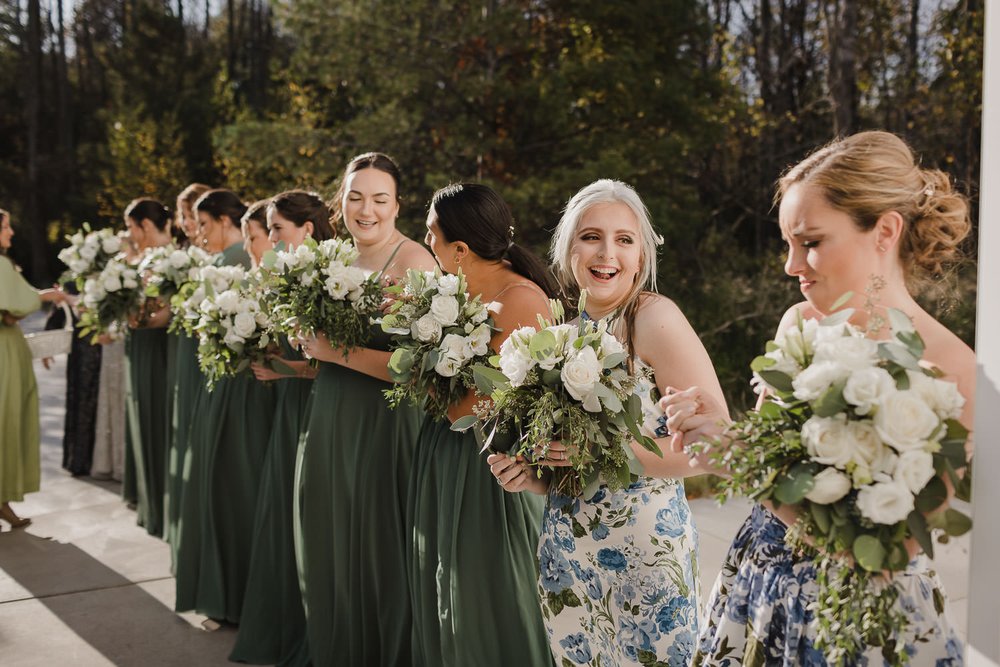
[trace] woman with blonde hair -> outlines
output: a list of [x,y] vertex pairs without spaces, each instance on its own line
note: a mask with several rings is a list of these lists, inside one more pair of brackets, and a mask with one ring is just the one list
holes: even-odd
[[[525,462],[494,454],[487,459],[497,480],[509,491],[529,491],[548,495],[538,550],[540,574],[538,591],[552,651],[558,663],[616,665],[661,664],[688,666],[697,634],[699,591],[696,535],[681,478],[699,473],[683,455],[671,454],[666,432],[656,427],[656,396],[669,386],[702,384],[721,405],[725,402],[711,362],[699,338],[675,303],[656,292],[656,247],[662,241],[653,228],[646,208],[635,191],[623,182],[602,179],[587,186],[570,199],[554,235],[551,252],[555,273],[567,288],[587,291],[586,311],[580,317],[610,319],[612,332],[624,344],[635,372],[648,370],[653,376],[636,390],[644,405],[644,433],[656,438],[665,456],[659,457],[633,442],[632,449],[645,471],[631,486],[614,492],[603,485],[591,499],[564,496],[549,488],[546,474],[540,480]],[[545,466],[568,466],[568,452],[562,443],[551,443]]]
[[[942,369],[966,399],[961,423],[972,426],[975,371],[974,351],[916,303],[911,291],[924,279],[936,276],[953,260],[970,228],[968,205],[943,172],[920,168],[910,148],[900,138],[885,132],[865,132],[832,142],[813,153],[778,179],[776,199],[780,202],[779,223],[788,248],[785,272],[798,281],[805,300],[789,309],[778,326],[779,333],[802,319],[819,319],[831,313],[841,296],[852,292],[853,323],[866,330],[871,323],[872,308],[865,308],[866,291],[876,277],[882,286],[875,295],[876,312],[892,307],[908,314],[926,345],[924,361]],[[795,508],[757,504],[736,536],[708,602],[707,621],[698,643],[695,665],[741,664],[752,656],[763,664],[826,664],[826,658],[815,648],[811,606],[817,595],[816,573],[809,557],[793,552],[784,542],[786,527],[797,521]],[[909,619],[907,630],[889,641],[904,646],[912,665],[962,665],[963,648],[944,614],[944,590],[915,541],[911,541],[909,566],[890,581],[900,592],[895,608]],[[684,443],[717,438],[730,418],[724,407],[697,385],[663,399],[670,430],[683,435]],[[869,648],[859,664],[883,664],[883,649]],[[881,339],[890,335],[884,325],[870,334]]]

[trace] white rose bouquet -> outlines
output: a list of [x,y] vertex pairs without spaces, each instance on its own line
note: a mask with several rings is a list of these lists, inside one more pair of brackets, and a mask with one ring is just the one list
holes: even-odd
[[245,277],[245,270],[240,266],[227,265],[221,266],[208,264],[189,268],[187,279],[179,283],[176,293],[171,296],[170,305],[172,316],[168,329],[169,333],[182,333],[192,337],[197,337],[196,327],[201,318],[201,304],[210,296],[229,289],[235,284],[240,284]]
[[388,366],[390,376],[396,384],[384,392],[392,408],[408,399],[415,404],[424,404],[426,411],[443,418],[451,405],[461,400],[474,384],[472,365],[488,363],[493,322],[479,296],[471,297],[467,292],[465,277],[460,272],[456,275],[410,270],[403,281],[386,289],[386,293],[394,300],[381,319],[382,330],[393,334],[392,353]]
[[181,249],[171,244],[163,247],[154,248],[148,251],[139,265],[139,272],[146,278],[145,294],[150,297],[155,297],[168,302],[180,290],[181,286],[192,280],[197,280],[199,276],[198,270],[212,262],[212,255],[194,245]]
[[125,325],[130,318],[139,314],[144,303],[144,298],[139,274],[136,268],[130,265],[121,257],[114,257],[107,260],[101,271],[86,278],[83,285],[80,318],[81,335],[92,335],[94,340],[103,334]]
[[226,272],[203,271],[202,286],[206,293],[197,309],[200,316],[193,328],[199,339],[198,355],[199,365],[206,378],[209,391],[223,377],[233,376],[247,369],[252,362],[265,360],[272,338],[270,333],[271,323],[266,312],[262,310],[259,301],[259,273],[253,272],[247,273],[239,266],[230,266]]
[[276,331],[290,336],[320,332],[326,336],[333,347],[348,349],[365,345],[370,335],[370,315],[376,312],[383,298],[378,276],[368,276],[365,271],[353,265],[359,253],[350,241],[335,239],[318,242],[308,238],[293,250],[267,251],[262,260],[261,298]]
[[[452,428],[460,431],[476,425],[484,435],[484,449],[493,446],[499,433],[515,440],[507,453],[534,459],[536,447],[541,447],[541,459],[546,456],[549,442],[559,440],[568,447],[570,466],[555,468],[552,484],[557,493],[592,498],[602,483],[613,489],[625,488],[643,471],[630,446],[634,439],[649,451],[662,455],[655,441],[641,433],[642,412],[641,399],[634,391],[640,378],[629,372],[626,353],[620,342],[608,331],[608,322],[583,319],[577,324],[565,324],[562,304],[552,301],[553,323],[539,317],[540,328],[522,327],[512,332],[490,365],[473,367],[473,375],[480,393],[493,399],[478,406],[477,415],[459,419]],[[585,292],[579,308],[584,310]]]
[[[761,408],[732,425],[726,437],[734,445],[710,447],[709,459],[732,474],[720,482],[720,500],[736,495],[797,507],[799,520],[785,537],[793,547],[813,555],[820,590],[814,609],[818,646],[832,663],[851,662],[864,645],[879,646],[900,665],[907,660],[903,645],[892,646],[892,636],[906,625],[906,619],[894,606],[899,590],[883,581],[880,573],[905,570],[910,558],[904,542],[913,537],[928,556],[933,557],[933,533],[942,541],[970,530],[972,521],[955,509],[945,508],[947,479],[960,497],[967,496],[969,478],[958,475],[968,465],[965,447],[968,431],[957,421],[965,401],[953,383],[940,380],[940,372],[919,365],[925,346],[905,313],[889,310],[892,339],[876,342],[847,322],[852,312],[847,309],[821,321],[801,320],[767,344],[766,353],[753,361],[754,383],[767,394]],[[697,444],[692,449],[703,452],[707,447]]]
[[69,245],[58,253],[58,258],[68,267],[59,281],[64,282],[73,281],[81,291],[87,278],[102,271],[107,263],[123,249],[122,239],[110,228],[92,231],[88,222],[84,223],[82,230],[66,237]]

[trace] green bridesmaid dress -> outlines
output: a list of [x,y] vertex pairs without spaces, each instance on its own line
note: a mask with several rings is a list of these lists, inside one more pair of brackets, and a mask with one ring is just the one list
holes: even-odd
[[[309,649],[315,667],[338,665],[408,665],[411,660],[411,613],[408,591],[406,500],[413,451],[423,414],[413,407],[390,410],[382,394],[389,384],[337,364],[323,363],[315,383],[309,429],[299,451],[296,469],[296,552],[307,619]],[[384,337],[370,344],[386,350],[388,341]]]
[[507,493],[496,483],[472,434],[451,431],[449,422],[426,418],[415,451],[409,508],[413,539],[410,583],[413,608],[413,665],[432,667],[531,665],[538,666],[553,664],[537,596],[537,546],[545,498],[529,493]]
[[[255,520],[250,568],[238,635],[229,660],[254,664],[309,665],[305,617],[296,567],[293,521],[295,462],[300,436],[308,424],[312,386],[312,379],[288,378],[275,381],[276,401],[274,423],[263,466]],[[282,356],[289,360],[302,360],[302,356],[282,339]]]
[[126,450],[131,450],[136,494],[136,508],[138,524],[145,527],[148,533],[155,536],[162,536],[164,523],[163,503],[165,487],[170,429],[167,398],[167,334],[164,328],[129,329],[126,351]]
[[[18,324],[4,324],[0,319],[0,504],[12,501],[22,501],[25,494],[38,491],[40,482],[40,457],[39,400],[31,353]],[[0,255],[0,310],[18,318],[40,309],[41,304],[38,294],[19,273],[7,257]]]
[[[239,623],[248,574],[254,521],[261,471],[274,417],[275,389],[258,381],[247,371],[236,376],[222,379],[198,404],[193,414],[184,468],[187,481],[181,496],[181,517],[177,529],[176,611],[195,610],[217,620]],[[217,263],[249,265],[249,258],[239,243],[224,250]]]
[[176,573],[177,551],[177,535],[181,514],[181,497],[187,485],[184,467],[195,407],[206,397],[205,379],[199,368],[197,357],[198,339],[184,334],[178,334],[174,362],[174,384],[172,408],[172,437],[169,451],[165,501],[165,521],[164,538],[171,544],[172,566]]

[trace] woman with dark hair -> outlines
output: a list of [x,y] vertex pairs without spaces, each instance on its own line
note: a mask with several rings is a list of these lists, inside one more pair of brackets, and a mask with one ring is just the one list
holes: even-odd
[[40,308],[42,301],[61,303],[66,297],[61,291],[53,289],[37,291],[23,278],[11,260],[6,256],[14,233],[8,212],[0,208],[0,368],[4,369],[0,377],[0,497],[0,518],[15,528],[27,526],[32,520],[19,517],[8,504],[13,501],[22,501],[25,494],[39,490],[40,478],[39,448],[40,444],[38,394],[31,354],[17,321]]
[[[175,348],[174,381],[171,391],[172,400],[171,427],[172,435],[168,460],[168,476],[166,484],[164,539],[171,544],[172,564],[176,569],[177,553],[177,527],[181,511],[181,499],[185,485],[183,468],[188,445],[194,408],[202,399],[205,389],[205,381],[197,360],[198,338],[181,333],[177,337]],[[200,196],[213,189],[206,185],[192,182],[176,198],[177,209],[174,223],[175,235],[178,228],[184,235],[183,247],[193,244],[201,246],[201,229],[194,211],[194,205]]]
[[[130,322],[126,340],[126,393],[126,454],[131,453],[134,469],[126,464],[125,476],[135,475],[137,521],[150,535],[163,536],[163,507],[170,436],[168,382],[169,359],[166,327],[170,310],[161,307],[154,310],[154,300],[149,300],[144,307],[144,314]],[[126,228],[141,257],[146,250],[170,244],[170,211],[158,201],[150,199],[136,199],[131,202],[124,212]]]
[[[181,514],[177,530],[176,611],[195,610],[217,620],[234,623],[239,622],[249,567],[253,526],[261,468],[273,421],[274,388],[256,381],[248,371],[235,376],[224,378],[195,406],[184,467],[188,477],[181,494]],[[219,253],[215,265],[240,265],[250,269],[250,258],[244,249],[240,221],[247,209],[236,194],[227,190],[210,190],[200,197],[194,206],[206,250]]]
[[273,248],[273,244],[268,237],[267,218],[267,209],[269,201],[265,199],[255,202],[249,206],[240,221],[240,225],[244,250],[250,256],[252,265],[256,268],[260,266],[264,253]]
[[[305,616],[296,565],[293,520],[295,461],[299,440],[309,420],[310,395],[316,371],[283,337],[279,341],[280,353],[273,356],[270,363],[253,363],[252,369],[258,381],[275,382],[275,420],[263,465],[253,534],[250,567],[237,639],[229,660],[254,664],[309,665]],[[308,235],[321,241],[333,237],[328,208],[318,195],[301,191],[289,191],[251,206],[243,220],[244,238],[263,249],[264,243],[256,240],[261,233],[268,247],[282,241],[286,249],[295,249]]]
[[[308,433],[300,449],[297,464],[296,536],[300,578],[307,615],[309,648],[315,665],[405,665],[410,663],[412,615],[409,603],[406,548],[409,536],[405,507],[413,450],[422,414],[410,406],[391,411],[381,394],[388,386],[388,338],[375,328],[368,348],[334,349],[322,334],[303,340],[303,352],[322,362],[314,390]],[[396,220],[400,208],[398,168],[390,158],[377,152],[354,157],[344,171],[335,203],[360,253],[355,265],[391,281],[404,276],[407,269],[430,270],[434,265],[432,255],[397,229]]]
[[[542,498],[506,493],[494,481],[481,456],[473,434],[452,432],[449,421],[426,420],[417,441],[410,504],[413,533],[411,582],[414,610],[414,665],[545,665],[553,663],[536,597],[537,571],[534,558],[543,507]],[[427,243],[444,272],[465,274],[470,295],[482,295],[498,329],[490,344],[495,351],[517,327],[536,324],[538,315],[549,317],[548,297],[556,297],[556,286],[543,261],[515,243],[515,223],[507,204],[493,189],[481,184],[455,184],[439,190],[432,199],[427,218]],[[470,390],[465,400],[448,411],[451,420],[470,413],[481,396]]]

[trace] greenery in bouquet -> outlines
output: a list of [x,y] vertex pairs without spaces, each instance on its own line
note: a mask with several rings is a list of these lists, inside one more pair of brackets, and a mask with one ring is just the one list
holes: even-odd
[[965,401],[954,384],[940,379],[941,372],[920,365],[924,344],[905,313],[890,309],[891,339],[876,341],[848,322],[852,311],[846,309],[820,321],[804,320],[780,333],[752,363],[755,386],[767,394],[759,410],[732,424],[720,443],[691,445],[694,452],[706,452],[712,464],[730,472],[719,484],[719,501],[736,495],[796,508],[799,520],[785,535],[791,547],[813,557],[819,590],[813,610],[818,647],[832,664],[852,664],[865,646],[876,646],[890,664],[906,664],[906,647],[893,639],[908,623],[897,602],[899,592],[883,574],[905,570],[911,559],[905,543],[912,537],[930,558],[934,553],[933,534],[941,541],[969,530],[971,521],[956,509],[946,507],[948,481],[960,498],[968,499],[969,475],[960,475],[967,466],[966,441],[969,432],[957,421]]
[[145,277],[145,294],[149,297],[154,297],[168,303],[184,284],[198,279],[200,268],[211,263],[213,256],[197,246],[192,245],[184,249],[171,245],[150,249],[139,264],[139,273]]
[[139,274],[136,268],[128,264],[122,256],[109,258],[101,271],[86,278],[83,283],[80,319],[81,336],[90,335],[94,341],[102,334],[110,333],[125,326],[130,318],[140,315],[144,302],[144,298]]
[[259,298],[259,272],[246,273],[241,267],[224,267],[239,270],[227,271],[224,277],[229,283],[223,286],[221,274],[218,281],[212,281],[215,276],[207,275],[203,283],[206,287],[204,297],[198,306],[199,318],[193,329],[199,338],[198,355],[199,365],[205,376],[210,392],[221,378],[233,376],[249,368],[251,362],[264,362],[273,340],[270,333],[271,323],[266,312],[261,309]]
[[201,317],[201,305],[207,297],[229,289],[235,284],[240,284],[245,277],[245,270],[239,266],[217,266],[209,264],[189,271],[188,280],[179,285],[177,292],[169,299],[172,316],[168,329],[169,333],[180,333],[193,337],[197,337],[196,327]]
[[409,270],[403,281],[385,290],[393,301],[381,319],[382,330],[393,334],[392,353],[388,365],[389,374],[396,384],[384,392],[391,406],[396,407],[407,399],[416,405],[423,404],[428,412],[440,418],[445,416],[449,407],[462,399],[470,388],[475,386],[472,370],[473,365],[488,363],[490,352],[489,344],[494,330],[492,320],[479,295],[472,297],[468,294],[465,276],[460,272],[456,275],[427,271]]
[[320,242],[308,238],[292,250],[275,250],[265,253],[262,264],[261,298],[276,331],[292,337],[301,334],[310,335],[318,332],[326,336],[333,347],[347,350],[366,345],[370,335],[370,316],[377,312],[383,298],[379,275],[370,275],[353,265],[359,253],[349,240],[331,239]]
[[[510,455],[522,455],[529,461],[546,456],[549,442],[560,441],[568,448],[570,466],[553,469],[552,486],[559,494],[591,498],[603,483],[613,490],[629,486],[643,471],[630,446],[634,439],[651,452],[662,455],[655,441],[641,433],[642,413],[641,398],[634,392],[642,377],[630,373],[624,348],[608,330],[608,320],[581,319],[577,324],[564,323],[562,304],[552,301],[552,322],[539,317],[539,328],[523,327],[513,331],[489,366],[474,366],[473,375],[480,393],[493,399],[478,406],[476,416],[460,419],[452,427],[461,431],[475,425],[482,433],[484,449],[493,448],[494,443],[513,440],[513,445],[505,449]],[[582,294],[579,312],[584,312],[586,293]]]
[[94,231],[90,227],[89,223],[84,223],[81,230],[66,237],[69,245],[58,253],[58,257],[67,267],[59,282],[74,282],[79,290],[83,291],[86,279],[101,272],[109,261],[123,250],[123,241],[112,229],[106,228]]

